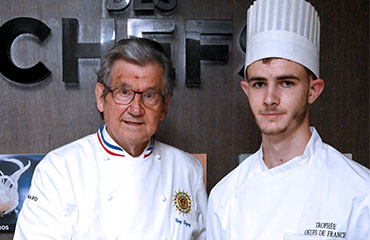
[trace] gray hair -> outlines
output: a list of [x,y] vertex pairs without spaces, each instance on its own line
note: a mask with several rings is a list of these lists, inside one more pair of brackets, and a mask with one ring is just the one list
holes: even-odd
[[[164,83],[163,87],[165,96],[172,96],[174,87],[175,76],[172,62],[170,58],[166,53],[161,45],[157,42],[149,39],[141,38],[130,38],[128,39],[123,39],[117,42],[101,61],[101,65],[100,69],[97,73],[97,82],[110,87],[111,83],[111,72],[113,65],[116,61],[121,59],[140,66],[143,66],[147,64],[159,64],[163,69],[163,77]],[[105,87],[102,97],[104,97],[110,92]]]

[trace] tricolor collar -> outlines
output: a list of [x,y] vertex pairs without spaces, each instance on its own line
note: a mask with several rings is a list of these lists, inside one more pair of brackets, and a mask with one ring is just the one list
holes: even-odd
[[[102,124],[99,129],[97,133],[98,140],[101,145],[106,152],[111,155],[124,157],[129,154],[115,142],[109,135],[106,129],[106,128],[105,124]],[[152,137],[148,146],[144,152],[144,158],[150,156],[153,150],[155,141],[153,136]]]

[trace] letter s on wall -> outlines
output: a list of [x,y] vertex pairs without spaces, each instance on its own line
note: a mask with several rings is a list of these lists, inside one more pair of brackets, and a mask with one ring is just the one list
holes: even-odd
[[32,67],[28,68],[20,68],[16,66],[12,60],[11,55],[11,50],[12,44],[17,37],[23,34],[27,33],[31,34],[35,36],[42,42],[49,34],[51,30],[49,27],[39,20],[33,18],[21,17],[12,19],[7,22],[0,27],[0,72],[7,78],[12,81],[22,84],[33,84],[41,81],[48,77],[52,73],[41,61]]

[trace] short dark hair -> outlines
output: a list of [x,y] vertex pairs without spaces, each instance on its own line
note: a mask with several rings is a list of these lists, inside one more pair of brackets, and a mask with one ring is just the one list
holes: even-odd
[[[123,39],[117,42],[108,52],[101,61],[100,69],[97,73],[97,82],[110,87],[111,81],[111,72],[113,65],[116,61],[121,59],[140,66],[143,66],[147,64],[159,64],[163,69],[163,79],[164,83],[163,87],[165,96],[172,96],[174,87],[175,76],[172,62],[170,58],[159,43],[153,40],[142,38],[133,37],[128,39]],[[104,97],[110,92],[105,87],[102,97]]]

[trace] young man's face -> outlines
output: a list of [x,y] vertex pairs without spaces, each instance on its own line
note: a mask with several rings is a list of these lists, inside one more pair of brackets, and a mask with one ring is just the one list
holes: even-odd
[[257,124],[263,135],[279,135],[296,130],[301,127],[308,127],[308,105],[314,101],[318,95],[312,98],[312,82],[314,81],[303,66],[295,62],[279,58],[274,58],[268,63],[263,63],[262,60],[257,61],[248,66],[247,71],[248,81],[241,81],[241,86],[248,97],[250,106],[256,120]]
[[[141,99],[140,94],[136,94],[132,102],[126,105],[117,104],[114,100],[111,93],[104,97],[100,97],[104,89],[103,85],[98,83],[96,89],[97,106],[100,112],[104,112],[104,119],[109,135],[122,147],[127,150],[133,147],[144,148],[149,140],[157,130],[160,121],[165,118],[169,102],[169,98],[166,102],[161,102],[160,105],[153,107],[148,107],[144,105]],[[142,66],[136,65],[123,60],[117,60],[113,65],[111,72],[111,84],[110,89],[115,89],[119,87],[123,87],[128,90],[143,92],[149,91],[163,94],[163,68],[157,64],[149,64]]]

